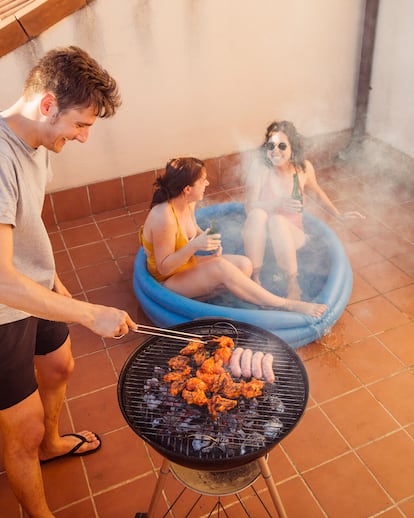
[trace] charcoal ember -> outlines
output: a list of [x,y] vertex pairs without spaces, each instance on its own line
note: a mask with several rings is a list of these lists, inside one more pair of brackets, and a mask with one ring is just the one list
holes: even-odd
[[254,432],[246,435],[240,448],[240,454],[243,455],[259,448],[265,447],[266,443],[265,436],[257,432]]
[[209,447],[212,441],[211,438],[203,434],[199,433],[197,434],[196,434],[192,442],[192,447],[196,452],[202,451],[206,448]]
[[158,389],[160,388],[161,384],[160,380],[156,377],[154,377],[149,379],[148,379],[144,385],[144,390],[147,391],[151,390]]
[[154,376],[159,379],[161,380],[162,378],[165,374],[165,369],[159,366],[154,366]]
[[203,453],[207,453],[217,449],[224,453],[228,450],[229,438],[226,434],[219,433],[214,437],[210,437],[211,440],[210,443],[201,450]]
[[159,407],[162,403],[161,399],[157,398],[157,396],[153,393],[149,392],[149,393],[144,394],[143,399],[146,404],[148,409],[150,410],[154,410]]
[[195,417],[190,417],[186,419],[179,423],[177,430],[180,432],[193,432],[198,430],[199,429],[199,425],[198,421],[193,418]]
[[224,452],[227,450],[230,442],[230,436],[226,433],[219,433],[216,438],[215,442],[218,448]]
[[274,417],[269,421],[267,421],[264,425],[264,434],[266,438],[273,440],[280,436],[281,433],[283,428],[283,424],[278,417]]
[[172,397],[169,392],[168,388],[164,385],[162,385],[159,387],[159,391],[160,393],[164,399],[168,397]]
[[226,417],[225,421],[223,425],[228,432],[230,434],[234,434],[239,429],[240,425],[240,419],[238,419],[237,415],[227,414],[224,416]]
[[182,419],[182,416],[178,413],[169,412],[169,413],[164,414],[159,420],[162,425],[168,430],[173,430],[177,429],[177,428],[180,423]]
[[285,410],[285,406],[283,402],[277,395],[273,394],[267,394],[265,398],[266,403],[268,403],[270,408],[274,411],[279,413],[283,413]]

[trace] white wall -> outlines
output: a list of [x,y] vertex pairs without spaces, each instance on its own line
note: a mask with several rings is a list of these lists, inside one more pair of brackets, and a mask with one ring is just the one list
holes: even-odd
[[[61,154],[53,157],[55,176],[49,190],[53,191],[132,174],[163,166],[169,157],[180,154],[193,154],[202,158],[218,156],[254,147],[260,143],[267,124],[277,118],[291,119],[305,136],[316,136],[351,128],[353,124],[364,4],[363,0],[96,0],[86,7],[52,27],[35,40],[0,59],[0,105],[5,108],[18,97],[26,72],[44,52],[56,46],[74,44],[83,47],[102,63],[119,82],[124,104],[114,119],[97,121],[87,144],[69,143]],[[411,0],[384,0],[394,12],[400,10],[401,23],[405,25],[404,12],[413,10]],[[370,125],[375,132],[383,119],[380,113],[378,123]],[[377,53],[376,60],[382,62],[382,57]]]
[[414,0],[381,0],[379,12],[373,67],[370,98],[367,122],[367,132],[414,158],[414,33],[413,29],[414,15]]

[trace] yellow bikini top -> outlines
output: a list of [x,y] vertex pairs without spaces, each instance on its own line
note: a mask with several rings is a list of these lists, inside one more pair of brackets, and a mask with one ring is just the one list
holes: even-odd
[[[190,257],[188,261],[166,276],[161,274],[158,271],[155,259],[153,244],[145,239],[143,232],[143,226],[141,226],[139,232],[139,238],[147,257],[147,268],[152,277],[159,282],[163,282],[168,278],[177,273],[188,269],[195,266],[197,260],[194,255]],[[183,232],[173,206],[170,202],[169,204],[177,222],[177,232],[175,238],[175,251],[176,251],[182,248],[188,243],[188,239]]]

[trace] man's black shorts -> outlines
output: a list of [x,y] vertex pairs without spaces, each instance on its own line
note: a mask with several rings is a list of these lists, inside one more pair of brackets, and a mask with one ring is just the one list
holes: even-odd
[[8,408],[22,401],[37,389],[37,382],[35,377],[34,360],[34,355],[45,355],[56,350],[63,345],[69,334],[68,326],[64,323],[45,320],[34,317],[29,318],[6,324],[0,325],[0,410]]

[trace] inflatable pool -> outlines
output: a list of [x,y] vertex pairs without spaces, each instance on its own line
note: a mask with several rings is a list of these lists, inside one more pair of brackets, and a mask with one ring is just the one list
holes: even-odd
[[[152,278],[146,268],[145,252],[140,247],[135,260],[133,282],[134,291],[145,313],[154,324],[161,327],[169,327],[203,317],[228,318],[252,324],[265,329],[278,336],[294,348],[307,344],[327,334],[344,310],[348,302],[352,288],[352,270],[340,240],[328,226],[316,218],[308,214],[304,214],[305,230],[309,237],[305,246],[298,252],[299,272],[299,280],[304,300],[328,304],[328,309],[319,320],[300,313],[265,309],[239,300],[229,294],[203,302],[181,296],[165,288]],[[244,206],[240,203],[225,203],[197,209],[197,219],[201,228],[207,228],[214,221],[222,235],[223,253],[244,253],[241,232],[245,217]],[[268,247],[262,272],[262,285],[281,296],[285,296],[282,276],[278,273],[270,248]]]

